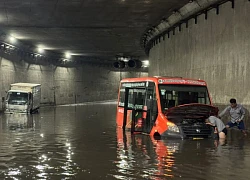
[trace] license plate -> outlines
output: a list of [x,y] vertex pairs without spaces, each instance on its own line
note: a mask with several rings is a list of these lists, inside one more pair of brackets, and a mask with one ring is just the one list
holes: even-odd
[[193,140],[200,140],[205,138],[193,138]]

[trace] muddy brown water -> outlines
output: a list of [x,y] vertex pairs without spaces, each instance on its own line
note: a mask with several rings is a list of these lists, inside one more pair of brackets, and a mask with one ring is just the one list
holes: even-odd
[[165,179],[195,179],[199,180],[206,179],[248,179],[250,166],[250,138],[244,136],[237,130],[231,130],[225,144],[209,139],[199,140],[182,140],[172,139],[156,140],[146,135],[132,135],[128,132],[124,132],[116,128],[115,117],[116,119],[116,107],[115,103],[100,103],[75,106],[43,107],[38,114],[29,115],[7,114],[0,115],[0,179],[81,179],[91,180],[108,179],[125,179],[123,180],[146,179],[158,180]]

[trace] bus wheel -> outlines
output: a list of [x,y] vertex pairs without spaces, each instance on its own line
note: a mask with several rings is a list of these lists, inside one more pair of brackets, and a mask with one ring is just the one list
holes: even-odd
[[153,135],[154,139],[159,140],[161,139],[161,135],[160,135],[158,132],[154,133],[154,137]]

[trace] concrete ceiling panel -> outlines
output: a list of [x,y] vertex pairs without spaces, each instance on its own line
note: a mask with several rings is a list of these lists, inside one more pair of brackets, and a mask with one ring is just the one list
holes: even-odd
[[[164,18],[168,18],[172,14],[174,10],[179,9],[188,3],[190,0],[111,0],[0,0],[0,31],[6,34],[15,37],[25,44],[35,47],[41,46],[46,50],[55,52],[59,54],[68,51],[75,55],[80,56],[97,57],[101,59],[114,60],[117,54],[123,54],[126,56],[135,56],[145,60],[147,57],[143,48],[140,43],[140,38],[149,27],[156,25]],[[157,27],[159,31],[169,26],[168,24]]]

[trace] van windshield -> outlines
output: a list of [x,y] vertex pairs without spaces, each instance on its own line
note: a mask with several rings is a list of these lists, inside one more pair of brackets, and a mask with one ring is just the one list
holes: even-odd
[[210,105],[211,104],[207,89],[207,87],[205,86],[200,86],[180,85],[159,85],[160,96],[161,102],[162,111],[166,110],[169,108],[185,104],[197,103],[206,104]]
[[22,105],[27,104],[28,100],[28,93],[18,92],[9,92],[7,98],[7,100],[9,104]]

